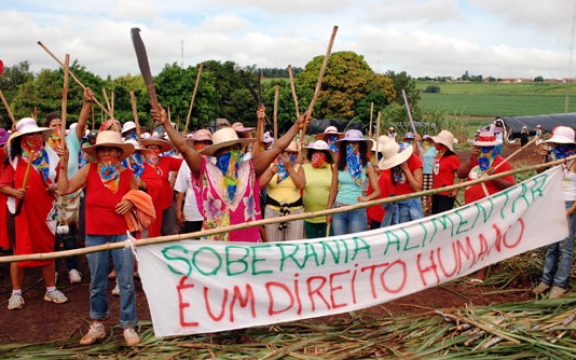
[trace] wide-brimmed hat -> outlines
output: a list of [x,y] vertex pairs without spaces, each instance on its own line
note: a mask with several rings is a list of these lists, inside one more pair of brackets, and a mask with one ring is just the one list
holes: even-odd
[[164,139],[154,135],[153,135],[149,137],[140,141],[141,145],[146,148],[152,145],[156,145],[160,147],[162,153],[167,152],[173,149],[173,147],[172,143],[167,140]]
[[212,141],[212,133],[207,129],[200,129],[191,134],[190,138],[195,141]]
[[378,164],[379,168],[383,170],[389,169],[401,164],[408,160],[408,158],[412,155],[413,151],[412,145],[404,143],[399,144],[394,141],[389,141],[384,143],[382,148],[380,151],[382,154],[382,158]]
[[289,145],[284,149],[284,152],[293,152],[297,153],[300,152],[300,147],[299,143],[295,142],[296,141],[291,141]]
[[390,137],[385,135],[381,135],[378,139],[377,141],[373,140],[372,141],[373,145],[371,151],[376,152],[377,150],[380,152],[382,152],[383,145],[388,142],[395,142],[395,140]]
[[2,128],[0,128],[0,146],[5,145],[7,142],[10,136],[6,130]]
[[352,129],[347,131],[346,132],[343,138],[342,138],[336,141],[338,142],[342,142],[346,141],[353,142],[358,142],[362,141],[369,142],[370,140],[363,137],[363,135],[361,131],[356,129]]
[[239,122],[234,122],[236,123],[232,124],[232,127],[235,131],[243,133],[246,132],[250,132],[254,130],[254,127],[244,127],[243,123]]
[[572,128],[564,126],[556,126],[552,131],[552,135],[550,139],[542,142],[547,143],[570,144],[576,144],[575,139],[575,132]]
[[16,123],[16,131],[11,136],[9,140],[12,143],[14,140],[23,135],[35,133],[41,133],[44,135],[44,139],[47,140],[50,135],[51,135],[53,131],[51,128],[43,127],[38,127],[36,121],[32,118],[23,118]]
[[337,159],[337,157],[335,153],[331,150],[329,146],[325,141],[321,140],[315,140],[317,141],[310,143],[306,148],[305,146],[302,150],[302,156],[303,158],[307,158],[310,150],[318,151],[322,151],[327,153],[330,154],[332,165]]
[[213,156],[219,150],[223,148],[238,144],[244,147],[250,144],[256,140],[255,138],[239,138],[238,135],[234,129],[230,127],[226,127],[216,131],[212,135],[212,139],[213,145],[212,145],[199,152],[203,155]]
[[131,121],[127,121],[127,122],[123,124],[121,132],[123,134],[129,131],[134,130],[136,129],[136,125],[135,122]]
[[443,130],[436,136],[432,136],[431,139],[436,143],[441,144],[445,146],[451,151],[453,152],[454,135],[449,131],[447,130]]
[[112,147],[119,148],[122,152],[119,158],[120,160],[125,158],[132,154],[135,148],[133,144],[124,142],[122,141],[121,134],[115,131],[107,130],[102,130],[104,131],[99,131],[96,140],[96,142],[93,146],[82,148],[82,152],[83,151],[94,158],[97,158],[97,149],[100,147]]
[[328,126],[324,131],[323,133],[320,133],[315,136],[315,140],[325,140],[328,135],[336,135],[340,140],[344,135],[340,132],[338,132],[338,129],[334,126]]
[[496,140],[496,138],[493,132],[488,130],[485,130],[481,131],[477,138],[477,140],[473,142],[473,145],[479,147],[490,147],[495,146],[499,144]]

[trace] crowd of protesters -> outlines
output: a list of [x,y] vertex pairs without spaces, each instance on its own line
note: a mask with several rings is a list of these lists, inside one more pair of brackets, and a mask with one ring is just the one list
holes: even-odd
[[[454,150],[455,136],[446,129],[432,136],[407,133],[402,138],[394,129],[374,140],[366,138],[359,129],[341,133],[332,125],[308,144],[295,139],[311,119],[304,113],[284,135],[275,140],[264,131],[265,108],[257,109],[257,128],[248,128],[219,118],[217,130],[200,129],[189,134],[182,133],[170,123],[161,105],[152,109],[153,119],[164,128],[163,136],[138,128],[134,122],[109,119],[96,131],[86,128],[94,94],[87,88],[78,122],[65,130],[58,114],[48,114],[42,128],[32,117],[19,120],[10,133],[0,128],[0,157],[2,161],[0,176],[0,246],[18,255],[53,252],[57,249],[75,249],[81,241],[88,247],[126,241],[130,237],[145,238],[208,230],[260,220],[348,206],[393,196],[399,197],[395,202],[299,220],[294,220],[203,236],[202,240],[245,242],[278,241],[309,239],[360,232],[415,220],[452,209],[457,201],[458,190],[441,191],[457,183],[511,170],[511,165],[502,158],[502,127],[497,124],[476,134],[471,155],[462,164]],[[103,323],[109,314],[107,284],[109,278],[116,278],[117,284],[112,294],[120,296],[120,322],[127,345],[138,345],[134,276],[138,270],[130,248],[87,254],[90,273],[90,316],[93,321],[80,343],[86,346],[107,336]],[[568,164],[564,180],[567,212],[571,225],[571,236],[548,249],[542,283],[533,291],[539,295],[552,288],[550,297],[562,296],[566,292],[569,270],[572,262],[576,207],[576,164]],[[56,262],[52,260],[14,262],[9,267],[13,290],[8,303],[8,310],[22,309],[25,305],[22,291],[25,268],[40,266],[46,288],[44,301],[60,304],[68,301],[66,295],[56,288]],[[470,203],[512,186],[515,178],[511,175],[467,187],[464,193],[464,203]],[[560,127],[548,142],[552,159],[558,159],[574,154],[575,141],[573,129]],[[76,257],[68,257],[66,263],[70,284],[82,282]],[[430,189],[440,190],[433,195],[421,198],[403,199],[407,195]],[[551,160],[545,146],[537,150],[543,161]],[[484,268],[474,279],[481,282],[486,274]]]

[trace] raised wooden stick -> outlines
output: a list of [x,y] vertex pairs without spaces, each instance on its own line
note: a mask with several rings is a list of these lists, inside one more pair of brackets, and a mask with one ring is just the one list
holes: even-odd
[[27,165],[23,182],[21,188],[24,189],[26,188],[30,171],[31,165],[32,164],[35,152],[32,150],[31,149],[28,159]]
[[137,106],[135,96],[133,89],[130,89],[129,92],[132,106],[132,110],[134,118],[134,121],[136,125],[136,131],[138,144],[140,144],[140,128],[138,116],[137,111]]
[[414,134],[418,134],[417,133],[414,122],[412,116],[408,100],[406,93],[404,89],[401,89],[405,105],[408,115],[411,126]]
[[[371,102],[370,118],[369,131],[369,135],[368,133],[369,138],[372,138],[372,126],[373,118],[374,102]],[[376,140],[378,137],[377,135]]]
[[[338,28],[338,26],[334,26],[333,30],[327,50],[323,63],[321,67],[317,83],[313,97],[309,105],[307,112],[307,116],[311,117],[313,112],[314,106],[320,92],[325,71],[327,66],[331,51]],[[305,143],[306,126],[304,125],[302,129],[301,138],[301,144]]]
[[381,112],[379,109],[377,116],[376,138],[376,152],[374,161],[375,161],[374,165],[377,165],[378,163],[379,146],[380,128],[381,116]]
[[16,124],[16,120],[6,99],[3,94],[1,90],[0,91],[0,97],[3,103],[10,118],[13,124]]
[[541,137],[535,137],[527,143],[524,147],[521,147],[511,154],[500,163],[496,166],[494,168],[495,170],[499,168],[502,165],[510,160],[519,153],[523,150],[523,148],[528,146],[536,142]]
[[275,90],[274,107],[273,118],[274,136],[274,140],[276,141],[278,137],[278,125],[277,127],[278,119],[278,109],[279,89],[279,85],[275,85]]
[[296,116],[298,118],[300,117],[300,113],[298,100],[296,91],[295,87],[295,83],[291,65],[289,65],[288,68],[289,75],[291,87],[292,95],[294,100]]
[[102,88],[102,93],[105,100],[105,102],[107,106],[108,111],[107,113],[110,117],[110,119],[113,119],[113,114],[111,110],[111,104],[109,100],[107,92],[105,88]]
[[61,114],[61,119],[62,123],[60,133],[60,139],[62,148],[66,150],[66,144],[65,131],[66,127],[67,107],[67,101],[69,78],[69,65],[70,55],[66,53],[65,57],[64,70],[64,81],[62,97]]
[[[39,41],[37,42],[61,67],[64,67],[64,65],[47,47]],[[69,68],[68,71],[73,80],[84,90],[86,88],[73,73]],[[105,107],[94,97],[94,102],[111,117],[113,117],[111,115]]]
[[114,103],[115,97],[114,90],[111,90],[111,101],[110,105],[111,103],[110,112],[113,119],[114,117]]
[[187,116],[183,133],[185,136],[188,132],[188,128],[191,117],[193,107],[198,87],[200,81],[200,77],[203,69],[204,63],[200,63],[193,92]]
[[33,117],[36,121],[37,119],[37,114],[38,114],[37,110],[37,106],[34,106],[33,115]]

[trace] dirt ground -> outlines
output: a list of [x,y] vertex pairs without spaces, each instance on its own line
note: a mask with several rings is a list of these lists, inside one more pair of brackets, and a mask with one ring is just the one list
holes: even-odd
[[[24,289],[25,309],[10,311],[6,308],[11,292],[8,264],[0,264],[0,344],[19,343],[42,343],[73,338],[78,339],[88,328],[91,321],[89,315],[89,272],[85,256],[79,257],[80,269],[84,276],[81,284],[69,285],[64,260],[58,260],[59,275],[58,288],[66,294],[69,299],[68,303],[59,305],[44,302],[42,298],[45,290],[39,269],[33,268],[26,270]],[[474,286],[451,284],[429,289],[371,309],[369,311],[376,315],[386,312],[386,316],[427,311],[431,308],[440,308],[461,307],[469,303],[477,306],[501,303],[526,301],[534,298],[529,291],[530,283],[523,281],[514,287],[527,290],[493,294],[485,294],[495,289],[489,286]],[[139,320],[151,320],[147,302],[139,278],[136,282],[137,298],[137,314]],[[107,323],[108,326],[116,325],[119,317],[119,297],[109,295],[111,315]],[[514,164],[528,165],[538,160],[536,156],[530,156],[533,149],[525,149],[510,162]],[[504,153],[504,157],[518,149],[518,145],[506,145]],[[457,152],[462,161],[468,157],[470,152]],[[114,281],[109,281],[109,294],[114,286]],[[11,253],[4,252],[0,255],[8,255]]]

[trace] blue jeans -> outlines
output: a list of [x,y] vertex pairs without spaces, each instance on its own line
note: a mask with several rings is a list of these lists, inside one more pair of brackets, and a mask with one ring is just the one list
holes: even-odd
[[[568,284],[568,279],[570,274],[573,261],[574,243],[574,236],[576,232],[576,212],[568,217],[569,234],[566,238],[558,242],[548,246],[543,271],[542,282],[551,286],[557,286],[563,288],[567,288]],[[574,201],[565,202],[566,209],[570,208],[573,205]]]
[[[336,236],[354,233],[362,232],[367,230],[367,218],[366,209],[362,208],[364,209],[359,209],[350,211],[333,214],[332,218],[332,222],[333,234]],[[333,208],[344,206],[343,204],[336,203]]]
[[[99,320],[105,319],[109,314],[107,284],[108,286],[108,275],[110,254],[112,255],[114,267],[116,271],[120,292],[120,323],[123,329],[133,328],[137,325],[135,292],[134,281],[134,257],[130,249],[116,249],[118,250],[104,251],[87,254],[87,258],[91,273],[90,294],[90,315],[92,319]],[[86,247],[102,245],[109,243],[114,243],[121,242],[127,239],[127,235],[86,235]]]
[[385,215],[381,224],[381,228],[393,225],[423,218],[423,214],[421,201],[418,197],[413,199],[403,200],[392,203],[383,204],[383,207],[386,211]]

